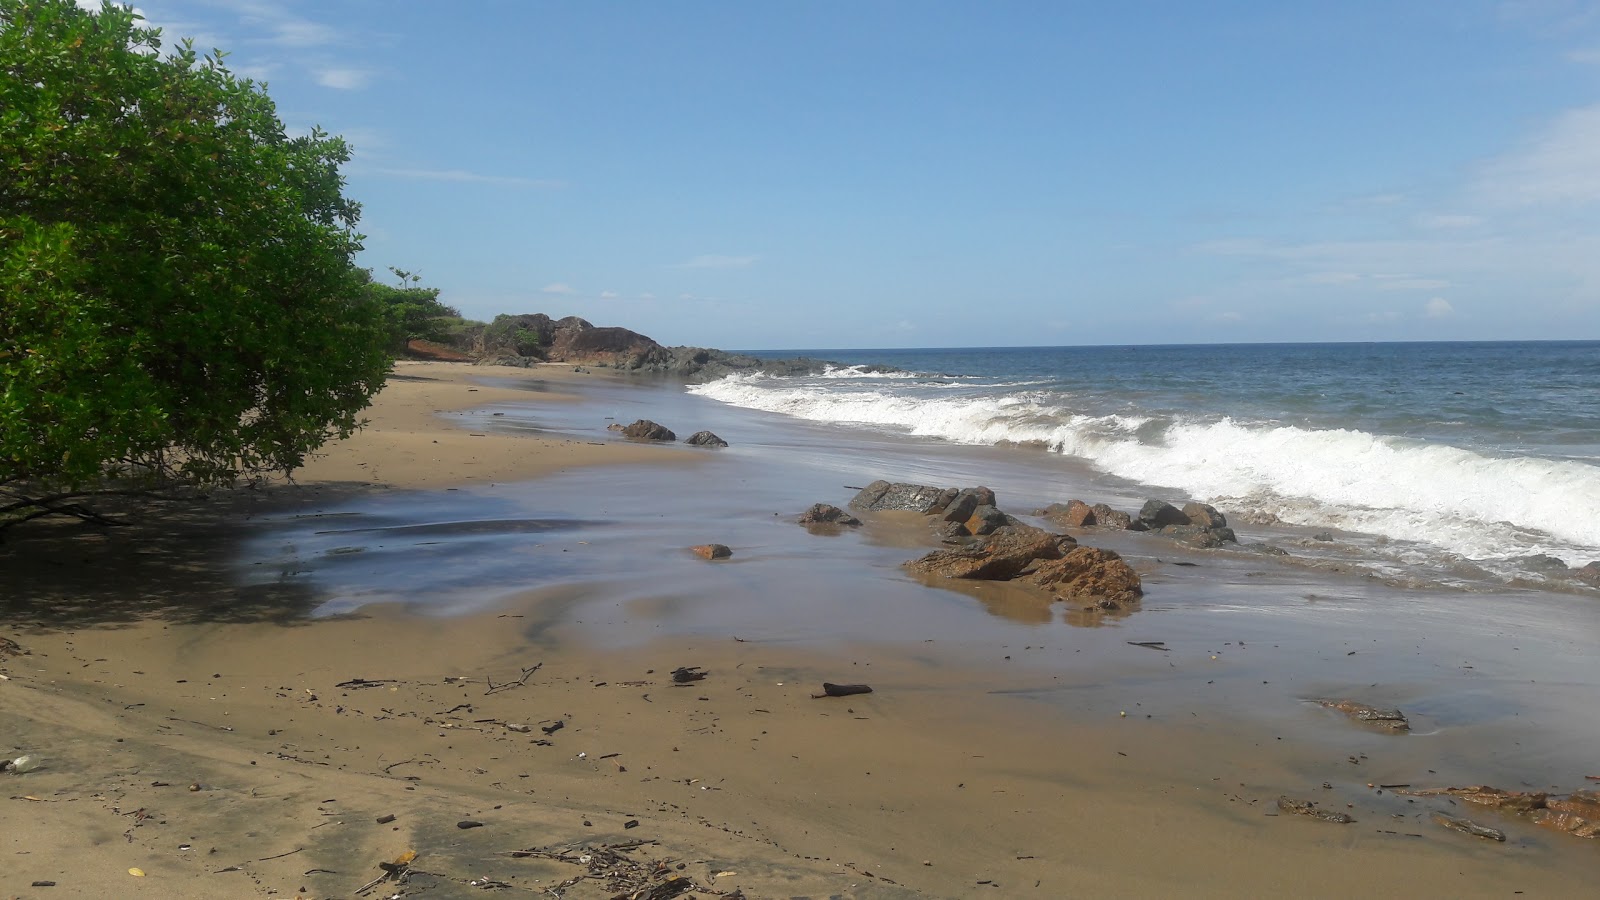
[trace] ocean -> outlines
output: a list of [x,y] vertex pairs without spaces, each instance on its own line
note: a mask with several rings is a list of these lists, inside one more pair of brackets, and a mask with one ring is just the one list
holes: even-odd
[[[1600,341],[1535,342],[1207,345],[783,351],[760,356],[814,355],[847,364],[809,378],[737,375],[689,388],[690,393],[731,405],[854,430],[1010,450],[1024,466],[1030,453],[1081,464],[1088,480],[1083,489],[1198,500],[1223,508],[1239,524],[1335,531],[1341,545],[1359,549],[1379,571],[1439,572],[1446,582],[1467,586],[1483,580],[1561,586],[1572,568],[1600,559]],[[873,375],[872,364],[902,371]]]

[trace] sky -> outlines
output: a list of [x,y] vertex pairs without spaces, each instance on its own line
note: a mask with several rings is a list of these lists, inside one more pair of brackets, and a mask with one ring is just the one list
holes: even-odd
[[409,0],[138,0],[137,9],[165,35],[225,50],[232,70],[264,82],[291,131],[320,126],[352,143],[346,194],[362,204],[363,266],[412,270],[469,318],[538,311],[633,328],[666,343],[746,349],[1068,345],[1282,341],[1600,339],[1600,2],[1553,0],[1102,2],[516,2],[426,3]]

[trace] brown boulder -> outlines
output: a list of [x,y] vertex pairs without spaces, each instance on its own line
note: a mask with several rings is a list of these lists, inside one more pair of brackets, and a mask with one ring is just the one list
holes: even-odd
[[1228,526],[1225,516],[1214,507],[1204,503],[1192,502],[1184,505],[1181,513],[1189,520],[1189,524],[1200,526],[1206,528],[1220,528]]
[[1600,587],[1600,561],[1596,561],[1589,563],[1583,567],[1576,569],[1573,573],[1578,580],[1595,587]]
[[1115,551],[1086,547],[1073,547],[1062,554],[1038,565],[1025,577],[1028,582],[1047,588],[1063,599],[1078,602],[1088,601],[1106,608],[1117,608],[1137,600],[1142,594],[1142,584],[1137,574]]
[[1398,732],[1409,731],[1409,721],[1399,709],[1376,708],[1356,701],[1348,700],[1318,700],[1319,705],[1339,711],[1356,721],[1387,730]]
[[1091,507],[1097,526],[1124,530],[1131,529],[1133,522],[1132,516],[1127,513],[1116,510],[1103,503],[1098,503]]
[[684,443],[689,445],[722,448],[729,446],[727,442],[711,431],[702,430],[685,439]]
[[909,571],[923,576],[979,580],[1008,580],[1015,577],[1037,559],[1058,559],[1062,553],[1060,536],[1038,529],[1025,526],[1006,526],[988,535],[985,539],[964,547],[934,551],[921,558],[904,564]]
[[1170,525],[1190,525],[1188,518],[1184,513],[1165,501],[1150,499],[1142,506],[1136,521],[1137,530],[1157,530]]
[[985,506],[993,507],[996,502],[993,491],[985,487],[961,489],[943,508],[943,518],[946,522],[957,523],[966,523],[978,508]]
[[1067,527],[1091,527],[1098,524],[1093,507],[1076,498],[1065,504],[1053,504],[1036,513],[1052,522]]
[[691,552],[707,560],[717,560],[730,558],[733,554],[730,547],[720,544],[708,544],[704,545],[698,545],[690,548]]
[[669,442],[677,440],[675,434],[668,428],[650,420],[642,419],[621,428],[621,433],[630,439]]
[[907,510],[929,515],[941,509],[954,498],[956,492],[930,486],[904,483],[893,483],[878,479],[864,488],[847,504],[853,509],[872,511],[893,510]]

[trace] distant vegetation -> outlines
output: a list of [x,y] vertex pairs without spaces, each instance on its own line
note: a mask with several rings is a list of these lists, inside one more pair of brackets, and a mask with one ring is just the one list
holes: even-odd
[[134,11],[108,3],[92,14],[68,0],[0,0],[0,525],[54,512],[82,513],[73,498],[111,485],[220,482],[298,467],[313,449],[358,427],[358,414],[383,384],[394,352],[408,337],[438,334],[460,319],[430,288],[379,285],[352,261],[359,248],[358,205],[343,196],[339,166],[350,158],[344,141],[319,131],[290,137],[262,86],[229,73],[218,52],[200,56],[189,44],[163,52],[158,31],[142,27]]

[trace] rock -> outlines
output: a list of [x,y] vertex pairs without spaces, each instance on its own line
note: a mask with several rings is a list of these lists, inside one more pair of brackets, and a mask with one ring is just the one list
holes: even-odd
[[811,507],[799,517],[799,524],[809,527],[814,526],[853,527],[862,525],[861,521],[844,510],[828,504],[818,503]]
[[1549,574],[1565,574],[1569,572],[1567,564],[1559,558],[1546,554],[1535,554],[1517,558],[1515,562],[1523,568],[1534,571]]
[[622,434],[630,439],[669,442],[676,440],[676,435],[669,429],[650,420],[642,419],[620,429]]
[[1031,563],[1039,559],[1058,559],[1062,554],[1060,536],[1029,526],[1004,526],[981,540],[964,547],[933,551],[921,558],[904,564],[909,571],[922,576],[978,580],[1008,580],[1018,575]]
[[907,510],[929,515],[942,507],[942,503],[950,500],[942,488],[904,483],[895,483],[879,480],[862,489],[849,503],[850,508],[870,511]]
[[1245,545],[1245,549],[1262,554],[1274,556],[1285,557],[1290,555],[1288,551],[1273,545],[1262,543],[1254,543],[1249,545]]
[[1131,528],[1133,524],[1133,518],[1127,513],[1116,510],[1103,503],[1097,503],[1091,507],[1097,527],[1101,527],[1126,530]]
[[1535,814],[1534,820],[1536,824],[1584,838],[1600,838],[1600,792],[1589,790],[1581,790],[1564,797],[1552,797],[1547,800],[1545,809]]
[[1079,499],[1071,499],[1066,505],[1054,504],[1036,513],[1054,523],[1068,527],[1091,527],[1099,524],[1093,508]]
[[963,544],[973,535],[962,522],[947,522],[936,529],[936,535],[943,543],[952,544]]
[[1208,528],[1221,528],[1227,526],[1227,521],[1223,514],[1210,505],[1196,502],[1189,502],[1182,509],[1182,513],[1188,520],[1190,524]]
[[1354,818],[1345,813],[1322,809],[1312,801],[1295,800],[1286,796],[1280,796],[1276,804],[1279,810],[1290,814],[1307,816],[1332,823],[1343,824],[1349,824],[1355,822]]
[[945,521],[953,523],[966,523],[980,506],[996,506],[995,492],[985,487],[961,489],[944,507],[942,515]]
[[964,524],[972,534],[980,536],[990,534],[1002,527],[1019,525],[1020,523],[1012,517],[991,505],[977,506]]
[[1411,796],[1447,796],[1475,804],[1516,813],[1524,813],[1545,809],[1550,794],[1541,792],[1515,792],[1481,785],[1479,786],[1434,788],[1430,789],[1396,789],[1395,793]]
[[1353,720],[1393,732],[1409,732],[1409,722],[1403,713],[1397,709],[1376,708],[1353,700],[1317,700],[1318,704],[1324,707],[1338,710]]
[[1159,530],[1160,534],[1173,539],[1183,545],[1200,549],[1208,549],[1220,547],[1224,541],[1218,532],[1225,532],[1231,536],[1231,529],[1213,529],[1197,525],[1168,525]]
[[1186,525],[1191,524],[1185,514],[1165,501],[1150,499],[1142,506],[1136,521],[1143,526],[1143,530],[1157,530],[1170,525]]
[[1331,542],[1335,540],[1332,531],[1324,531],[1319,531],[1311,536],[1311,540],[1319,542]]
[[684,443],[695,446],[704,446],[720,448],[729,446],[727,442],[712,432],[706,430],[702,430],[685,439]]
[[1583,567],[1575,570],[1573,573],[1578,580],[1596,587],[1600,587],[1600,561],[1596,561],[1589,563]]
[[693,553],[707,560],[717,560],[730,558],[733,554],[730,547],[720,544],[708,544],[704,545],[698,545],[690,548]]
[[1071,547],[1055,557],[1048,557],[1025,576],[1027,581],[1047,589],[1063,599],[1075,602],[1089,602],[1106,609],[1120,608],[1137,600],[1142,594],[1142,584],[1136,572],[1115,551],[1086,547]]
[[1467,819],[1449,816],[1439,812],[1434,812],[1430,816],[1434,822],[1444,827],[1470,835],[1502,842],[1506,840],[1505,834],[1499,830],[1480,825]]

